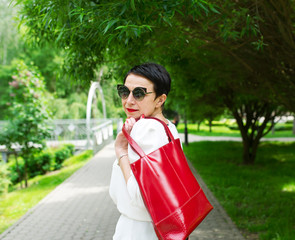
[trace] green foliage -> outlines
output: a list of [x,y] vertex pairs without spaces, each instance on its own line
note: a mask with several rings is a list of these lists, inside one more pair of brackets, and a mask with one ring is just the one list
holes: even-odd
[[[225,88],[230,86],[236,90],[244,90],[246,94],[253,94],[259,98],[275,100],[294,110],[294,99],[288,97],[294,93],[294,64],[293,57],[289,53],[294,51],[294,2],[290,0],[286,1],[275,1],[269,4],[267,1],[249,2],[225,0],[199,1],[189,0],[167,1],[151,0],[117,2],[119,1],[76,1],[72,0],[64,2],[56,1],[37,1],[29,0],[23,1],[15,0],[16,3],[23,4],[20,18],[23,25],[27,26],[28,37],[37,43],[54,42],[66,52],[67,56],[64,66],[65,71],[84,81],[88,82],[94,79],[96,70],[106,63],[117,66],[116,71],[118,76],[130,66],[145,61],[156,61],[171,66],[171,69],[186,66],[184,62],[190,63],[187,71],[180,71],[181,81],[196,82],[206,81],[216,88],[220,84],[226,83]],[[189,84],[191,90],[197,94],[204,92],[197,85]]]
[[52,117],[55,119],[81,119],[85,118],[86,114],[87,95],[85,93],[81,92],[82,93],[75,93],[71,94],[66,98],[54,98],[51,103],[49,107],[52,113]]
[[61,168],[64,161],[71,156],[72,156],[73,152],[73,148],[72,145],[66,145],[56,150],[54,154],[55,155],[55,159],[54,168],[56,170]]
[[11,80],[11,76],[13,75],[16,70],[16,66],[8,65],[10,66],[0,65],[0,113],[1,111],[0,118],[2,120],[7,120],[9,117],[9,108],[8,108],[10,101],[11,97],[9,93],[9,89],[8,84]]
[[72,119],[84,119],[86,116],[86,105],[82,103],[76,102],[72,104],[69,109],[71,114],[71,117],[68,118]]
[[15,57],[19,55],[19,51],[22,45],[20,40],[19,42],[19,35],[17,29],[15,25],[15,20],[14,18],[17,14],[17,10],[18,10],[15,6],[14,8],[9,6],[10,2],[10,0],[1,0],[0,3],[0,16],[1,20],[0,31],[0,66],[3,65],[8,65]]
[[[212,132],[209,132],[209,125],[206,121],[201,123],[200,126],[196,123],[193,123],[189,122],[188,125],[188,132],[189,134],[193,134],[201,136],[220,136],[237,137],[241,137],[240,131],[239,130],[234,120],[229,120],[225,121],[213,121],[212,124]],[[294,135],[291,130],[278,130],[280,131],[275,130],[273,134],[273,132],[268,133],[265,137],[266,138],[285,138],[294,137]],[[179,123],[177,127],[179,133],[184,133],[184,123]]]
[[37,67],[44,79],[45,88],[51,93],[56,92],[58,96],[63,96],[69,94],[72,90],[72,88],[77,88],[79,84],[69,83],[69,79],[61,75],[62,69],[61,65],[63,64],[63,51],[57,48],[53,45],[48,43],[38,47],[29,45],[29,44],[25,45],[26,51],[22,52],[21,56],[19,58],[24,60],[28,66],[29,65],[33,64]]
[[31,44],[27,44],[22,37],[27,27],[23,26],[19,26],[16,18],[17,12],[21,7],[13,6],[10,0],[2,0],[0,3],[0,14],[1,18],[0,35],[0,110],[1,112],[0,119],[9,119],[9,113],[7,110],[7,105],[10,101],[9,91],[7,87],[10,80],[11,82],[11,76],[15,74],[17,66],[16,59],[24,61],[28,66],[33,64],[38,67],[38,68],[44,78],[45,84],[47,89],[52,92],[58,90],[58,94],[63,96],[72,91],[72,88],[77,88],[78,84],[68,84],[69,80],[61,76],[63,59],[63,51],[56,48],[53,44],[47,43],[39,47],[34,46]]
[[19,157],[16,157],[18,158],[14,160],[16,161],[10,161],[8,164],[8,168],[10,173],[9,176],[10,180],[13,185],[21,182],[24,178],[25,177],[24,162],[23,158]]
[[184,150],[188,158],[193,164],[198,172],[234,222],[236,223],[239,229],[242,229],[244,234],[251,236],[255,236],[255,239],[268,240],[277,239],[279,235],[281,239],[289,240],[294,239],[295,235],[294,229],[295,215],[295,209],[291,207],[295,200],[295,186],[294,177],[295,157],[294,149],[295,143],[270,143],[268,142],[262,143],[257,155],[257,160],[254,166],[241,165],[242,160],[240,154],[242,147],[242,143],[226,142],[196,142],[184,147]]
[[[295,93],[294,74],[294,50],[294,1],[263,1],[249,2],[228,0],[196,1],[192,0],[164,1],[155,0],[129,1],[122,2],[114,1],[71,1],[61,2],[57,0],[51,1],[16,0],[15,2],[23,5],[20,17],[23,25],[27,26],[27,36],[36,43],[54,42],[67,53],[64,67],[65,71],[74,77],[88,83],[95,78],[97,69],[106,64],[115,68],[114,73],[116,80],[122,79],[129,66],[148,61],[156,61],[167,66],[176,80],[170,96],[174,94],[170,105],[183,116],[200,120],[206,115],[211,120],[223,113],[225,106],[234,114],[243,138],[245,162],[252,163],[261,137],[269,130],[265,128],[268,121],[272,122],[276,114],[280,113],[282,104],[290,111],[295,111],[295,98],[291,97]],[[243,125],[242,119],[246,114],[247,123]],[[259,125],[261,118],[266,120]]]
[[93,151],[91,150],[87,150],[77,155],[73,156],[69,158],[64,161],[64,166],[66,167],[70,167],[75,165],[76,164],[80,164],[82,163],[87,159],[91,158],[93,155]]
[[69,119],[70,112],[69,111],[69,107],[67,103],[67,99],[63,99],[59,98],[57,99],[53,99],[52,103],[51,103],[49,108],[52,113],[53,118],[56,119]]
[[25,162],[24,168],[25,174],[25,182],[27,183],[27,172],[28,161],[33,154],[43,148],[45,138],[49,136],[50,130],[48,123],[49,115],[46,108],[45,90],[43,80],[39,73],[31,66],[30,70],[22,61],[18,62],[17,74],[12,77],[13,81],[9,82],[11,101],[9,102],[11,115],[12,116],[9,123],[1,134],[3,135],[0,139],[6,139],[5,144],[8,149],[12,150],[12,145],[15,144],[21,147],[21,155]]
[[[27,165],[28,177],[32,178],[39,175],[43,175],[51,171],[59,169],[62,167],[64,161],[73,155],[75,150],[75,146],[71,144],[65,144],[60,147],[56,149],[44,149],[43,151],[35,153],[36,154],[31,155],[27,161]],[[18,157],[17,162],[11,159],[8,164],[10,182],[13,184],[19,183],[24,178],[25,174],[25,162],[22,157]]]
[[[152,31],[160,26],[172,26],[173,17],[179,12],[187,11],[190,15],[195,16],[202,14],[209,9],[207,1],[189,1],[188,6],[192,8],[183,10],[183,7],[187,5],[188,1],[139,1],[135,3],[134,1],[119,2],[115,1],[108,1],[94,2],[89,0],[80,2],[75,1],[65,2],[57,2],[39,1],[37,5],[34,1],[27,0],[25,1],[13,1],[23,5],[21,21],[28,26],[28,35],[35,40],[35,42],[55,41],[57,45],[64,49],[68,49],[65,70],[70,73],[76,76],[76,79],[81,79],[88,81],[94,79],[96,67],[104,62],[107,55],[107,50],[111,53],[120,51],[127,52],[131,49],[122,50],[127,45],[135,44],[140,39],[144,39],[151,36]],[[141,13],[144,8],[145,15]],[[112,53],[111,58],[115,57]]]
[[2,194],[6,194],[8,189],[9,184],[11,183],[9,179],[9,170],[8,170],[6,165],[2,163],[0,163],[0,195]]
[[46,150],[39,153],[35,154],[29,159],[28,164],[29,178],[31,178],[38,175],[42,175],[48,172],[53,169],[52,164],[53,166],[54,158],[54,153],[51,152],[53,151],[47,150]]
[[293,123],[291,124],[285,123],[287,124],[276,124],[275,129],[275,131],[291,131],[293,128]]
[[74,156],[75,150],[75,145],[71,144],[64,144],[63,146],[69,149],[71,157],[73,154]]

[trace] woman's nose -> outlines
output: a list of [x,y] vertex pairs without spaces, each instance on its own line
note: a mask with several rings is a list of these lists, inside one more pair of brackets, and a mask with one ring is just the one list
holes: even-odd
[[127,103],[134,104],[135,102],[135,98],[134,100],[133,94],[131,91],[130,93],[127,99],[126,98]]

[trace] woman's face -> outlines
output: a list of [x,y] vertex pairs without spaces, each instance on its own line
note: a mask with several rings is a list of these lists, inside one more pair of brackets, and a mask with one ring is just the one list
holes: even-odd
[[[157,114],[162,112],[161,110],[161,106],[162,104],[160,98],[162,97],[159,97],[155,99],[156,93],[154,92],[154,88],[153,83],[149,80],[141,76],[133,74],[129,74],[126,79],[124,84],[130,91],[130,93],[127,99],[122,99],[122,105],[127,116],[127,117],[131,117],[138,118],[143,114],[146,116],[156,116]],[[133,89],[137,87],[139,87],[146,88],[147,92],[151,92],[153,93],[146,94],[142,101],[137,101],[134,97],[132,93]]]

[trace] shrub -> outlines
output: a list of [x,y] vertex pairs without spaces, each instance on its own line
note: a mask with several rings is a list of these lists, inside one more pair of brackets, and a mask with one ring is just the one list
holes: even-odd
[[15,160],[11,161],[6,165],[8,165],[9,175],[10,180],[12,184],[15,184],[21,181],[24,177],[24,162],[22,158],[20,157],[18,157],[18,168],[17,170],[17,165]]
[[1,163],[0,166],[0,194],[4,194],[7,193],[8,187],[11,182],[9,179],[9,171],[6,165],[6,164]]
[[[42,175],[48,172],[53,170],[57,170],[61,168],[64,161],[65,160],[73,155],[76,147],[72,144],[66,144],[59,148],[54,150],[50,149],[46,149],[41,152],[34,154],[28,161],[28,174],[30,179],[38,175]],[[20,157],[18,157],[18,170],[15,160],[9,161],[8,165],[9,174],[8,178],[12,184],[16,184],[20,182],[20,181],[24,179],[24,160]]]
[[55,160],[54,169],[56,170],[61,168],[62,167],[62,163],[68,158],[73,155],[72,152],[72,151],[68,146],[70,145],[65,145],[63,146],[57,150],[55,152]]
[[54,154],[49,150],[45,150],[41,152],[34,155],[33,156],[30,160],[29,158],[28,165],[29,177],[31,178],[38,175],[42,175],[51,170],[51,166],[53,165],[54,161]]
[[63,146],[69,149],[72,156],[73,154],[74,156],[75,149],[75,145],[71,144],[64,144]]

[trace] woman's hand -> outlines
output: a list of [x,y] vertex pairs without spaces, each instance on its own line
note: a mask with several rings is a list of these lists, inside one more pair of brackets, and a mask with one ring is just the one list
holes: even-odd
[[[126,184],[127,184],[129,177],[130,179],[131,173],[130,174],[131,170],[129,159],[128,156],[128,142],[123,133],[124,132],[120,132],[117,136],[115,143],[115,148],[116,154],[118,161],[118,163],[122,171]],[[125,128],[130,135],[130,133],[136,121],[134,118],[130,118],[128,119],[127,119],[124,125],[125,125]]]
[[135,118],[131,117],[131,118],[126,119],[125,124],[125,128],[130,135],[130,133],[133,127],[136,122]]
[[[115,143],[115,148],[117,159],[121,158],[119,157],[121,156],[128,153],[128,142],[123,133],[124,132],[121,132],[117,135]],[[133,126],[136,122],[137,121],[133,118],[129,118],[125,121],[124,126],[125,124],[125,128],[130,135],[131,129],[132,131]]]

